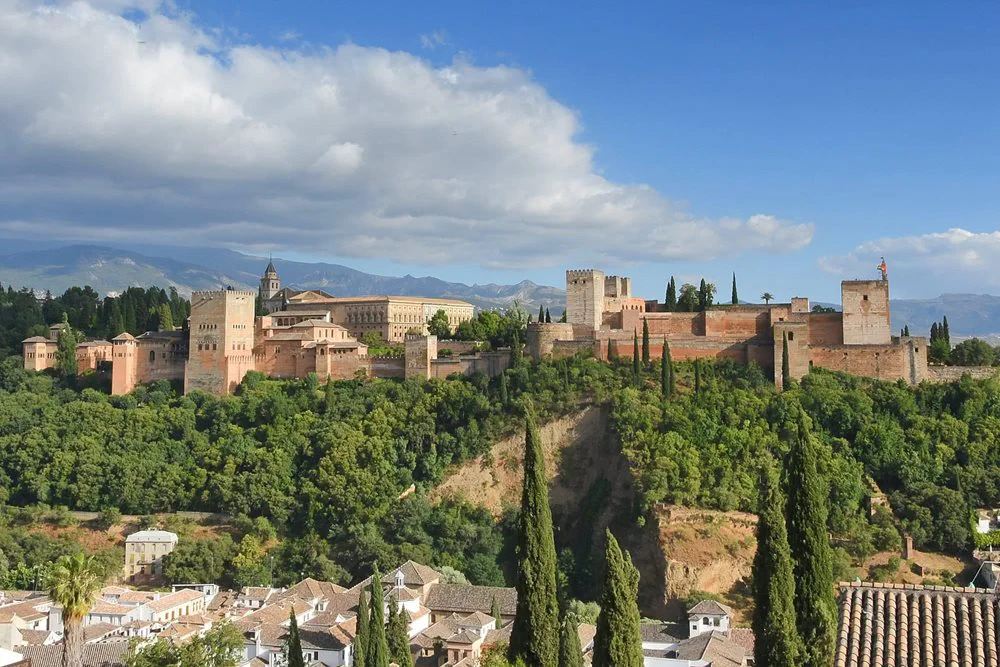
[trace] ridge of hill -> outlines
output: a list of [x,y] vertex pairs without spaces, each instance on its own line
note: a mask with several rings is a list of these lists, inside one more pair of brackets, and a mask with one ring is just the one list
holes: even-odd
[[[216,289],[228,286],[255,290],[268,259],[224,249],[185,249],[160,246],[143,246],[136,249],[123,249],[99,245],[71,245],[59,247],[26,247],[23,251],[0,256],[0,283],[18,288],[23,286],[60,293],[69,287],[89,285],[101,294],[118,293],[131,286],[174,288],[187,297],[193,290]],[[543,305],[560,314],[564,291],[525,280],[512,285],[495,284],[471,285],[446,281],[430,276],[385,276],[366,273],[338,264],[301,262],[274,258],[284,286],[299,289],[321,289],[335,296],[386,295],[420,296],[463,299],[482,309],[503,308],[518,302],[530,312]]]

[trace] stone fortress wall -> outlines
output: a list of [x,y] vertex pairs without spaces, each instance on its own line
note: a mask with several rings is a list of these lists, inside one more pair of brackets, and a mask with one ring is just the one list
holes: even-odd
[[567,323],[531,323],[528,328],[527,353],[536,359],[565,356],[587,349],[600,359],[607,359],[609,349],[621,357],[632,357],[634,336],[641,336],[644,322],[650,331],[650,352],[653,359],[660,356],[664,339],[669,343],[673,360],[728,358],[739,363],[756,363],[774,375],[780,387],[782,374],[782,347],[788,341],[790,377],[801,378],[814,366],[889,380],[902,379],[913,385],[928,378],[927,339],[920,337],[893,337],[890,332],[888,280],[859,280],[842,282],[843,313],[812,313],[808,298],[794,297],[789,303],[717,305],[704,312],[668,312],[660,302],[637,300],[631,293],[631,280],[619,277],[607,277],[597,269],[566,271]]

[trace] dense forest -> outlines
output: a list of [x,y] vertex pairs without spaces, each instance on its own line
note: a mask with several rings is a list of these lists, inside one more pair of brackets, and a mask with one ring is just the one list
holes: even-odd
[[[498,522],[484,510],[461,500],[432,504],[426,495],[452,465],[487,453],[496,440],[518,430],[520,401],[530,399],[541,422],[577,409],[584,403],[611,403],[613,425],[634,474],[637,497],[632,522],[640,525],[656,502],[669,502],[710,508],[753,510],[756,496],[757,464],[763,451],[784,456],[782,430],[801,404],[821,445],[821,468],[830,485],[829,528],[837,543],[841,570],[875,550],[898,547],[901,528],[921,547],[958,553],[971,545],[970,510],[1000,503],[1000,395],[996,380],[910,387],[818,371],[781,394],[759,368],[723,363],[674,364],[677,392],[664,398],[658,362],[605,364],[587,357],[538,364],[524,361],[492,381],[479,377],[431,381],[352,380],[319,385],[314,379],[278,382],[250,373],[235,397],[178,396],[165,384],[149,385],[123,397],[67,388],[57,377],[23,371],[15,358],[0,364],[0,500],[10,505],[105,509],[140,514],[184,509],[225,512],[243,525],[235,536],[183,542],[167,569],[179,579],[210,578],[230,583],[287,582],[306,574],[345,582],[365,573],[372,564],[409,558],[458,570],[475,583],[502,584],[510,562],[509,515]],[[867,514],[873,483],[886,494],[895,513]],[[581,598],[593,589],[593,581],[569,582]],[[20,560],[10,539],[0,544],[11,562]],[[588,567],[578,567],[566,577],[590,576]]]
[[30,289],[14,290],[12,286],[0,287],[0,358],[21,353],[21,343],[25,338],[36,335],[48,336],[48,326],[65,320],[84,337],[110,339],[125,331],[137,335],[150,330],[171,329],[175,326],[182,326],[190,313],[190,303],[181,297],[175,289],[130,287],[120,294],[102,299],[91,287],[71,287],[58,297],[47,292],[41,299]]

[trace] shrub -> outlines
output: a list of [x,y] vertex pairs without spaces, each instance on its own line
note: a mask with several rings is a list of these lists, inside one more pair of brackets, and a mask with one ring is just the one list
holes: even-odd
[[120,510],[114,507],[109,507],[101,510],[94,524],[101,530],[107,530],[120,522],[122,516]]

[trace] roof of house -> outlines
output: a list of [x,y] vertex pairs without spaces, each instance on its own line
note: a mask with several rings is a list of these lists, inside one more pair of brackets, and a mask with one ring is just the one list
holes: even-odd
[[277,599],[281,600],[293,596],[297,596],[305,600],[310,600],[327,599],[339,594],[344,593],[346,589],[338,585],[331,582],[321,581],[311,578],[306,578],[280,594]]
[[[117,641],[83,645],[83,667],[124,667],[124,658],[129,645],[126,641]],[[22,646],[17,649],[26,658],[30,659],[32,667],[62,667],[64,643],[45,645],[46,646]]]
[[714,615],[732,615],[732,608],[713,600],[702,600],[686,612],[689,616]]
[[143,530],[126,536],[126,543],[161,543],[165,542],[176,543],[178,540],[178,535],[169,531],[155,530]]
[[656,622],[654,623],[641,623],[640,628],[641,638],[643,642],[650,643],[657,643],[670,644],[678,642],[679,638],[671,634],[673,627],[664,623]]
[[405,586],[421,586],[436,582],[440,580],[440,573],[429,567],[411,560],[408,560],[397,568],[385,574],[382,578],[382,583],[395,585],[397,572],[402,572],[404,578],[403,582]]
[[55,343],[55,341],[50,341],[46,338],[42,336],[34,336],[23,340],[22,343],[44,343],[51,342]]
[[118,626],[106,622],[102,622],[88,625],[83,628],[84,640],[87,643],[93,643],[116,631]]
[[239,595],[240,598],[252,600],[266,601],[271,595],[275,593],[275,589],[268,587],[244,587],[241,591]]
[[100,615],[104,616],[111,615],[124,616],[136,609],[132,606],[113,603],[102,600],[98,600],[92,604],[89,613],[91,615]]
[[190,589],[183,589],[176,592],[168,594],[156,600],[146,603],[150,610],[156,613],[165,611],[186,603],[205,598],[203,593],[199,591]]
[[42,630],[20,629],[19,632],[23,641],[27,644],[34,645],[42,645],[54,634],[48,630]]
[[112,341],[119,340],[135,340],[134,336],[127,332],[124,332],[112,338]]
[[1000,615],[997,598],[987,589],[853,582],[840,584],[840,626],[838,634],[836,655],[837,665],[858,664],[867,660],[862,656],[879,653],[886,656],[888,664],[896,664],[896,659],[913,646],[934,652],[924,657],[928,664],[977,664],[981,660],[980,647],[1000,648],[1000,640],[988,626],[987,620]]
[[743,665],[747,656],[745,649],[733,641],[725,634],[717,631],[709,633],[704,633],[695,637],[683,640],[677,644],[675,657],[680,660],[705,661],[713,667],[739,667]]
[[480,586],[460,584],[436,584],[431,589],[424,604],[433,611],[447,611],[471,613],[475,611],[491,612],[493,600],[496,599],[502,615],[510,616],[516,614],[517,598],[516,589],[511,588]]

